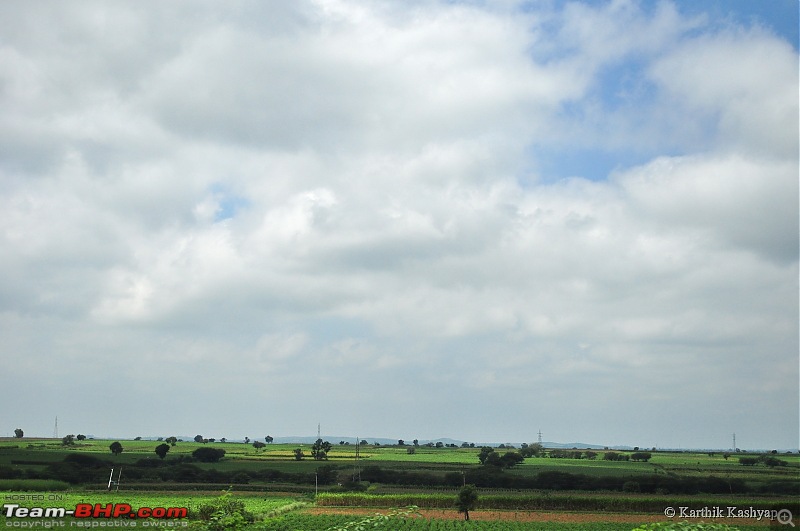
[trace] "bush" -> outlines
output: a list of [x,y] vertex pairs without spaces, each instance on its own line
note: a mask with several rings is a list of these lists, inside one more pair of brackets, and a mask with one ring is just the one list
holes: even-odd
[[226,491],[219,499],[211,503],[202,505],[198,509],[198,518],[205,521],[208,529],[212,531],[222,531],[232,529],[244,529],[254,522],[254,515],[246,510],[243,501],[232,499],[230,491]]
[[22,478],[23,474],[22,470],[14,468],[8,466],[4,466],[0,465],[0,479],[17,479]]
[[639,483],[635,481],[628,481],[623,484],[623,491],[626,492],[640,492],[641,488]]
[[81,467],[98,467],[109,466],[108,462],[91,455],[76,453],[65,456],[63,461],[66,463],[71,463]]
[[225,449],[220,449],[209,447],[201,447],[192,452],[192,456],[197,460],[203,462],[213,463],[217,462],[224,457],[225,453]]

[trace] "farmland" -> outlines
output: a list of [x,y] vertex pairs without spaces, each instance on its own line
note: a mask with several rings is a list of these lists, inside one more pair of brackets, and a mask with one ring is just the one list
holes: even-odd
[[[591,458],[557,458],[555,451],[536,457],[529,457],[506,469],[479,464],[477,448],[441,448],[361,445],[357,461],[355,445],[333,445],[325,460],[312,460],[310,445],[267,445],[261,449],[239,442],[177,442],[162,460],[153,451],[162,441],[120,441],[123,450],[115,456],[109,449],[112,441],[86,439],[67,446],[54,439],[1,439],[0,444],[0,495],[22,507],[46,506],[72,508],[79,504],[128,504],[134,507],[186,507],[191,525],[210,526],[200,515],[220,514],[232,506],[248,518],[228,520],[222,528],[239,526],[267,530],[316,530],[354,527],[361,518],[384,528],[414,531],[420,529],[514,531],[518,529],[569,529],[630,530],[641,524],[671,522],[664,514],[666,508],[681,508],[697,524],[704,508],[744,507],[759,512],[789,508],[798,514],[797,494],[800,490],[800,457],[796,454],[742,454],[756,462],[743,466],[739,454],[676,452],[654,452],[645,460],[609,460],[601,449]],[[468,523],[454,508],[454,501],[464,483],[477,485],[478,498]],[[738,518],[715,516],[703,519],[741,528],[762,527],[768,522],[745,512]],[[224,457],[215,462],[201,462],[194,451],[204,448],[224,449]],[[376,516],[411,506],[415,508],[385,521]],[[109,477],[120,480],[119,485],[107,490]],[[302,449],[305,458],[295,459],[296,448]],[[3,516],[4,525],[14,525],[13,519]]]

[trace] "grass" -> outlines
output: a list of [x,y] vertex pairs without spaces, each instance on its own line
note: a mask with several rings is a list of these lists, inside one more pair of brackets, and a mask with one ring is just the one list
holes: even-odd
[[[762,484],[773,481],[796,480],[800,477],[800,455],[795,454],[778,456],[790,466],[769,468],[764,466],[744,467],[738,461],[739,454],[734,454],[726,460],[719,451],[713,455],[696,452],[653,452],[650,462],[608,461],[602,459],[604,451],[596,451],[598,455],[595,459],[568,459],[530,458],[508,473],[531,477],[543,471],[555,470],[577,474],[615,476],[650,474],[676,474],[684,477],[713,475]],[[141,459],[158,459],[154,451],[161,441],[121,440],[124,450],[120,456],[112,456],[109,450],[112,440],[91,440],[77,441],[72,447],[65,447],[56,439],[6,439],[0,439],[0,465],[44,469],[48,463],[61,461],[67,455],[74,452],[89,453],[115,464],[130,465]],[[258,451],[250,444],[218,441],[207,445],[226,450],[226,458],[214,465],[198,464],[202,468],[215,468],[222,471],[243,471],[264,467],[283,472],[313,473],[320,465],[333,465],[343,469],[354,464],[355,445],[334,445],[326,462],[315,462],[308,457],[301,461],[294,460],[293,451],[298,446],[310,455],[310,445],[290,444],[270,444]],[[411,455],[406,447],[366,445],[360,448],[360,466],[378,466],[391,469],[422,470],[437,472],[457,472],[478,466],[478,448],[441,448],[417,447]],[[193,451],[206,445],[192,441],[182,441],[170,449],[167,460],[182,456],[190,457]]]
[[[505,474],[533,476],[543,471],[558,471],[596,476],[665,475],[683,477],[709,477],[737,478],[756,485],[774,481],[800,481],[800,456],[793,454],[776,456],[787,463],[787,467],[741,466],[736,453],[726,460],[720,452],[712,456],[697,452],[653,452],[650,462],[605,461],[601,450],[596,459],[572,459],[530,458]],[[570,492],[554,493],[481,490],[482,506],[503,510],[538,511],[544,510],[563,511],[576,510],[601,516],[607,512],[634,514],[675,503],[733,505],[788,503],[795,500],[784,497],[730,496],[702,496],[683,498],[615,492]],[[355,445],[334,445],[327,461],[315,461],[310,458],[310,444],[272,444],[261,450],[242,443],[216,442],[207,444],[183,441],[170,449],[167,460],[190,455],[197,447],[210,446],[226,450],[225,458],[220,463],[192,463],[197,467],[225,472],[275,470],[282,472],[311,474],[321,466],[329,465],[339,468],[340,478],[348,476],[355,463]],[[143,459],[158,459],[153,449],[163,442],[120,440],[124,449],[121,455],[113,456],[108,448],[113,440],[84,440],[65,448],[58,439],[0,439],[0,467],[40,471],[74,453],[88,453],[117,466],[127,466]],[[121,491],[117,493],[84,491],[85,486],[71,487],[60,481],[24,479],[0,479],[0,490],[6,493],[45,492],[59,504],[123,502],[136,506],[188,506],[195,508],[218,497],[219,492],[185,492],[186,485],[167,483],[138,485],[143,488],[171,489],[176,492]],[[382,446],[361,446],[360,467],[378,466],[384,469],[432,472],[437,475],[452,472],[470,471],[478,468],[478,449],[417,447],[412,455],[406,447]],[[260,529],[294,529],[317,530],[353,521],[353,516],[304,514],[299,510],[308,503],[298,496],[266,496],[262,493],[237,492],[236,496],[244,500],[248,510],[258,515]],[[359,495],[342,505],[398,507],[410,504],[449,507],[457,489],[371,485],[369,493],[394,492],[403,496],[376,499]],[[537,522],[535,526],[504,522],[474,523],[468,528],[483,531],[513,531],[532,528],[554,531],[577,528],[573,523]],[[456,520],[424,521],[391,529],[415,531],[425,529],[457,530],[468,529]],[[581,529],[607,531],[633,528],[637,525],[593,521],[580,525]],[[293,449],[301,447],[308,457],[301,461],[294,460]],[[281,487],[255,483],[243,488],[261,489]],[[302,488],[314,488],[313,482]],[[319,502],[326,503],[324,495]]]

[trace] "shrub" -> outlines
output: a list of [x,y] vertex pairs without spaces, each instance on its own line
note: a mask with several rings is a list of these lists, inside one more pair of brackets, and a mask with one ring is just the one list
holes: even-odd
[[211,463],[218,462],[225,454],[225,450],[209,447],[201,447],[192,452],[192,456],[197,460],[203,462],[207,462]]
[[198,518],[205,521],[208,529],[212,531],[218,531],[244,529],[254,522],[254,515],[246,510],[243,501],[232,499],[229,489],[217,500],[209,504],[201,505],[198,509]]

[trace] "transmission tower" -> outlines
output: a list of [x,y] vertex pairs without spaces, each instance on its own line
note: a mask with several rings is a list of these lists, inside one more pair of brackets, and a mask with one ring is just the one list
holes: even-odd
[[542,433],[540,429],[538,432],[538,444],[541,445],[542,445]]
[[733,439],[733,446],[732,450],[735,452],[737,447],[736,446],[736,435],[734,432],[732,437]]
[[56,415],[55,420],[54,429],[53,433],[53,437],[54,439],[58,439],[58,419]]

